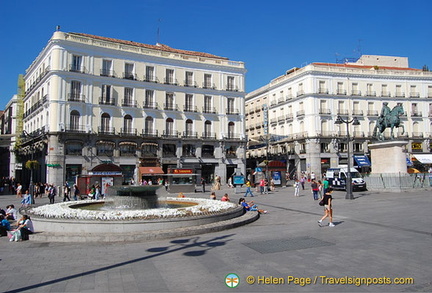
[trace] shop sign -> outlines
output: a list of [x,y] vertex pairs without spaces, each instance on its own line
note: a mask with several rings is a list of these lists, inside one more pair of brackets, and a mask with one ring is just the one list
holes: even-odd
[[193,170],[191,169],[173,169],[173,174],[193,174]]

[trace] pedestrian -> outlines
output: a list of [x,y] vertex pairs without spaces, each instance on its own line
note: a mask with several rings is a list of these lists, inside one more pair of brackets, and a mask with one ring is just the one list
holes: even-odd
[[326,194],[327,192],[328,187],[329,189],[329,182],[326,177],[324,177],[323,182],[323,194]]
[[313,199],[316,200],[318,200],[319,197],[318,196],[319,188],[318,183],[314,180],[313,182],[312,180],[311,186],[311,190],[313,195]]
[[260,193],[261,194],[265,193],[264,192],[265,183],[265,179],[263,177],[260,181],[259,185]]
[[19,183],[17,183],[16,192],[16,197],[18,198],[22,198],[22,185]]
[[57,193],[55,186],[52,183],[49,188],[49,195],[48,195],[50,202],[50,204],[54,204],[55,200],[55,197]]
[[323,192],[323,184],[320,179],[319,181],[318,179],[318,188],[319,198],[322,198],[324,193]]
[[76,202],[78,199],[79,194],[80,196],[80,191],[77,185],[75,183],[74,186],[74,197],[73,197]]
[[327,193],[325,193],[323,198],[322,199],[322,200],[324,204],[324,216],[318,221],[318,225],[321,227],[322,226],[322,222],[325,218],[329,217],[329,224],[327,224],[331,227],[334,227],[333,219],[332,200],[332,194],[333,190],[330,186],[327,190]]
[[301,184],[303,190],[305,190],[305,183],[306,179],[303,175],[300,180],[300,184]]
[[255,197],[254,196],[251,190],[251,184],[249,180],[246,182],[246,191],[244,197],[247,197],[248,194],[252,195],[251,196],[251,197]]
[[201,177],[202,192],[205,193],[206,192],[205,189],[205,185],[206,181],[204,177]]
[[68,183],[65,183],[64,188],[64,195],[63,202],[67,201],[65,200],[70,201],[70,186],[69,188]]
[[294,196],[299,197],[300,185],[300,183],[298,179],[296,179],[294,185]]

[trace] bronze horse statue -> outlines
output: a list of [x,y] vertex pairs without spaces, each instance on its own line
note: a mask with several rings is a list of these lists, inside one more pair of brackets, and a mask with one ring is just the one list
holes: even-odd
[[391,128],[391,139],[394,139],[394,134],[393,132],[394,128],[402,128],[402,136],[404,133],[404,126],[400,124],[400,120],[399,116],[403,115],[404,114],[404,110],[402,106],[402,104],[398,103],[389,113],[377,120],[376,125],[373,132],[373,137],[375,137],[379,140],[381,141],[385,139],[384,136],[383,132],[384,132],[386,128]]

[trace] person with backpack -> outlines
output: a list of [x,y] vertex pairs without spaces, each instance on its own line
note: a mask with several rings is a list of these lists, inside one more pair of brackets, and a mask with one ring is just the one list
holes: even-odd
[[318,200],[319,185],[318,184],[314,179],[311,184],[311,188],[314,200]]

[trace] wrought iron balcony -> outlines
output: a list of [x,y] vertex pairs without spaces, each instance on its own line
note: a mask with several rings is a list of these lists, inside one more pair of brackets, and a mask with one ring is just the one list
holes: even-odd
[[357,116],[363,116],[363,110],[355,109],[354,109],[352,113],[352,115]]
[[143,80],[143,81],[148,82],[152,82],[157,83],[159,82],[157,78],[154,76],[144,75]]
[[412,138],[423,138],[424,136],[422,132],[412,132]]
[[342,90],[341,89],[337,90],[337,93],[335,94],[340,95],[346,95],[347,93],[347,91],[346,90]]
[[400,98],[401,98],[405,97],[405,93],[401,92],[396,92],[395,97]]
[[239,90],[238,87],[231,85],[227,85],[226,90],[227,91],[238,91]]
[[197,107],[197,106],[188,105],[184,105],[183,107],[183,111],[186,112],[198,112]]
[[296,117],[304,117],[305,115],[305,110],[300,110],[296,112]]
[[164,78],[164,84],[173,85],[178,85],[178,83],[177,79],[171,78],[167,77],[169,78]]
[[162,137],[167,138],[178,138],[179,134],[180,133],[176,130],[171,130],[173,131],[163,131]]
[[169,103],[168,104],[164,103],[164,110],[177,111],[178,111],[178,106],[177,104],[173,104]]
[[381,94],[382,97],[391,97],[391,96],[390,92],[386,91],[382,91]]
[[239,114],[239,110],[235,108],[229,108],[231,107],[227,108],[226,109],[226,114],[229,115],[237,115]]
[[318,91],[319,94],[328,94],[329,92],[327,88],[319,88]]
[[136,80],[137,80],[136,75],[136,74],[129,72],[123,72],[123,79]]
[[410,92],[409,95],[411,98],[419,98],[420,96],[419,92]]
[[412,111],[411,113],[411,117],[422,117],[422,112],[420,111]]
[[78,66],[71,64],[69,67],[69,71],[72,72],[84,73],[86,72],[86,68],[83,66]]
[[65,128],[66,131],[72,133],[86,133],[86,125],[81,125],[71,124],[67,124]]
[[203,132],[202,135],[202,139],[211,139],[215,140],[216,138],[216,133],[212,132]]
[[115,99],[110,97],[103,97],[103,96],[99,98],[99,104],[104,105],[115,105]]
[[122,101],[122,106],[125,107],[137,107],[137,102],[136,100],[124,99]]
[[368,110],[367,113],[368,116],[378,116],[378,111],[376,110]]
[[120,135],[123,136],[137,136],[137,129],[135,128],[120,128]]
[[374,91],[366,91],[366,96],[372,96],[372,97],[376,96],[376,92]]
[[197,139],[198,137],[198,136],[197,132],[185,131],[184,130],[182,137],[185,138],[192,138]]
[[198,86],[196,82],[194,81],[189,81],[191,80],[187,81],[189,80],[184,80],[184,84],[182,84],[186,87],[193,87],[197,88]]
[[361,91],[359,90],[352,90],[351,93],[352,96],[361,96]]
[[98,129],[98,134],[113,135],[115,135],[115,128],[113,127],[109,127],[99,126]]
[[158,137],[158,130],[152,130],[144,129],[141,134],[142,137]]
[[101,69],[100,72],[100,76],[115,77],[115,72],[112,70],[105,69]]
[[331,114],[331,110],[326,108],[320,108],[319,110],[319,114],[322,115],[329,115]]
[[349,114],[347,109],[337,109],[337,115],[345,116],[349,116],[347,115]]
[[229,140],[240,140],[240,134],[234,133],[227,133],[224,135],[224,139]]
[[203,88],[206,89],[216,89],[216,88],[215,84],[213,84],[208,82],[204,82],[203,84]]
[[83,95],[79,93],[69,93],[68,96],[68,101],[79,102],[85,102],[85,95]]
[[158,109],[158,103],[156,102],[147,102],[145,101],[143,105],[143,108],[148,109]]
[[203,111],[201,112],[206,113],[216,114],[216,110],[215,107],[203,107]]

